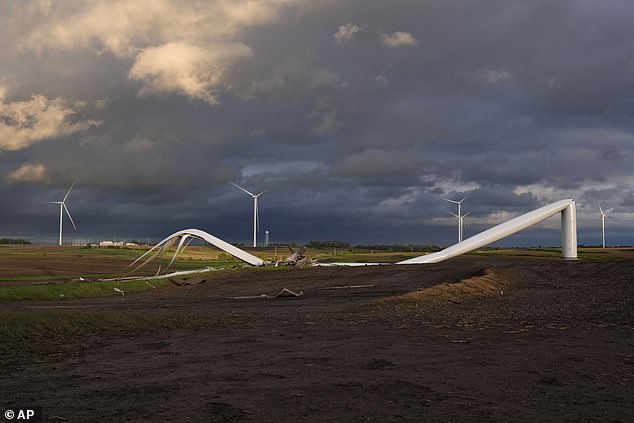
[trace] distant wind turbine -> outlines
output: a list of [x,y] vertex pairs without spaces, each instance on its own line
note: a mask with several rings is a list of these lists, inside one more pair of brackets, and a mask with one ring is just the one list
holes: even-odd
[[465,213],[467,214],[459,215],[455,214],[451,212],[447,212],[458,219],[459,221],[459,228],[460,232],[459,237],[459,242],[461,242],[464,238],[464,227],[465,229],[464,221],[465,217],[472,213],[470,212]]
[[227,181],[230,183],[252,197],[254,202],[253,209],[253,247],[257,247],[257,230],[259,226],[258,205],[258,197],[262,195],[265,191],[258,194],[254,194],[250,192],[236,184],[230,181]]
[[463,232],[463,228],[462,230],[463,222],[463,217],[464,217],[461,213],[461,206],[462,202],[467,198],[463,197],[460,201],[451,200],[443,197],[439,197],[442,199],[448,202],[452,203],[457,204],[458,208],[458,213],[457,215],[452,213],[450,213],[458,218],[458,242],[462,242]]
[[65,202],[74,186],[76,181],[74,181],[61,202],[47,202],[53,204],[60,204],[59,227],[59,245],[62,246],[62,237],[63,215],[63,211],[65,210],[75,230],[76,226],[70,214]]
[[606,217],[614,220],[612,217],[607,215],[602,208],[600,204],[599,203],[599,208],[601,216],[602,228],[602,248],[605,248],[605,219]]

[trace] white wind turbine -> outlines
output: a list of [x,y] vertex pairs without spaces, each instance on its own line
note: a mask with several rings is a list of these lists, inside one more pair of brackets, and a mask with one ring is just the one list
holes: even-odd
[[467,198],[463,197],[460,201],[456,201],[452,200],[442,197],[439,197],[442,199],[448,202],[452,203],[457,204],[458,208],[458,213],[457,215],[452,213],[450,213],[458,218],[458,242],[462,241],[463,230],[462,229],[464,216],[461,213],[461,206],[462,202]]
[[74,186],[76,181],[74,181],[61,202],[47,202],[53,204],[60,204],[59,227],[59,245],[62,246],[62,237],[63,215],[63,211],[65,210],[74,228],[76,229],[76,226],[70,214],[65,202]]
[[611,217],[606,214],[602,208],[600,204],[599,203],[599,208],[601,216],[602,226],[602,248],[605,248],[605,219],[606,217],[614,220],[615,219]]
[[459,228],[460,232],[459,237],[459,242],[461,242],[464,238],[464,226],[465,228],[464,222],[464,218],[470,214],[472,213],[470,212],[465,213],[467,214],[460,215],[460,216],[451,212],[447,212],[450,214],[459,219]]
[[230,181],[227,181],[252,197],[254,202],[253,221],[253,247],[257,247],[257,230],[259,225],[258,208],[258,197],[266,191],[263,191],[258,194],[254,194],[250,192],[236,184]]

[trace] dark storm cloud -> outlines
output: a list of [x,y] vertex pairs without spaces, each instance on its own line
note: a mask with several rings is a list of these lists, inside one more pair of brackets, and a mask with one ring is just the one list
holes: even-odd
[[[472,212],[469,230],[476,231],[550,201],[572,197],[579,202],[580,242],[596,244],[597,203],[613,210],[620,243],[633,243],[634,117],[634,45],[630,25],[634,4],[624,0],[599,5],[590,1],[478,2],[396,1],[273,1],[259,3],[246,14],[243,2],[198,2],[189,8],[167,0],[161,0],[140,14],[138,2],[57,2],[7,2],[0,6],[3,42],[0,47],[0,147],[16,136],[25,141],[19,149],[0,148],[0,195],[11,207],[0,210],[0,235],[16,235],[49,240],[55,236],[56,212],[43,201],[54,201],[75,178],[80,179],[70,205],[82,236],[158,237],[184,227],[201,227],[235,242],[249,239],[250,198],[226,183],[229,179],[253,190],[267,190],[261,200],[261,223],[278,241],[338,238],[358,242],[408,242],[445,244],[453,240],[452,207],[438,197],[466,198],[465,207]],[[512,242],[556,244],[558,234],[546,225]],[[23,104],[33,108],[33,95],[47,100],[19,126],[8,117]]]

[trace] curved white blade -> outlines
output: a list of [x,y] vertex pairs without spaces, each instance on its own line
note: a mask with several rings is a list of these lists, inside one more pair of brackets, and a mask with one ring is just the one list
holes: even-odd
[[70,215],[69,211],[64,202],[62,202],[63,207],[65,210],[70,220],[73,225],[74,229],[76,229],[76,226],[73,220],[71,215]]
[[252,196],[253,197],[255,197],[256,196],[252,193],[243,188],[236,184],[231,181],[227,181],[231,184],[248,194]]
[[186,243],[183,247],[181,251],[182,254],[185,250],[194,239],[201,239],[196,237],[191,237]]
[[175,244],[179,237],[175,237],[174,239],[170,240],[163,245],[159,252],[159,265],[157,270],[156,275],[159,275],[161,271],[161,265],[160,261],[165,251]]
[[[140,269],[148,263],[153,260],[160,257],[166,249],[173,245],[176,240],[185,234],[192,239],[201,239],[215,246],[239,259],[248,263],[254,266],[261,266],[264,264],[263,260],[203,231],[196,229],[187,229],[175,233],[165,238],[127,266],[131,267],[145,259],[142,263],[126,274],[126,276]],[[159,267],[158,273],[161,268]]]
[[183,235],[180,239],[180,240],[175,251],[173,256],[170,262],[166,267],[166,271],[173,263],[178,255],[178,254],[184,250],[184,246],[190,236],[191,235]]

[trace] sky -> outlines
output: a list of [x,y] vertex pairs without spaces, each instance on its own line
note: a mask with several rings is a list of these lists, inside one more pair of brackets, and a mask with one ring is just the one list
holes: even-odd
[[[194,0],[3,0],[0,7],[0,237],[24,237],[36,242],[55,242],[58,230],[59,207],[46,202],[61,200],[72,182],[78,180],[66,203],[78,227],[75,231],[65,217],[64,239],[160,239],[182,228],[200,228],[231,242],[248,242],[252,235],[252,199],[228,183],[229,179],[253,192],[267,190],[260,198],[260,240],[267,229],[273,242],[343,239],[352,243],[405,243],[449,245],[456,240],[456,209],[439,197],[464,200],[466,237],[556,200],[576,199],[580,243],[598,245],[601,240],[600,204],[608,211],[607,242],[611,245],[634,245],[634,2],[629,0],[439,1],[411,0]],[[500,245],[559,245],[559,219],[553,218],[504,241]]]

